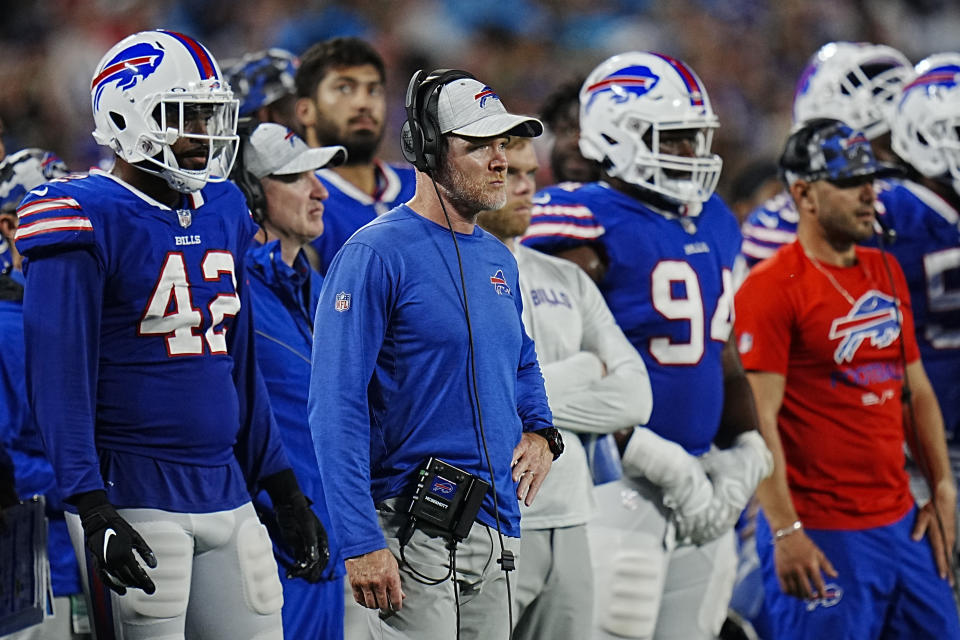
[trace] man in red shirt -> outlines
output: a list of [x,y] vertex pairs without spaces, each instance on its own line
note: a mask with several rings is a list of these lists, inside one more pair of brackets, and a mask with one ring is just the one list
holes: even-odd
[[[896,259],[856,244],[874,234],[875,208],[874,179],[884,173],[863,134],[834,119],[810,120],[789,138],[780,165],[799,213],[798,239],[753,270],[736,295],[736,331],[740,353],[756,398],[761,430],[775,458],[775,471],[756,491],[765,515],[758,524],[758,549],[763,566],[766,597],[778,638],[959,638],[960,626],[947,577],[955,536],[956,489],[948,464],[941,413],[918,353],[905,279]],[[933,501],[916,508],[904,468],[903,444],[905,437],[931,482]]]

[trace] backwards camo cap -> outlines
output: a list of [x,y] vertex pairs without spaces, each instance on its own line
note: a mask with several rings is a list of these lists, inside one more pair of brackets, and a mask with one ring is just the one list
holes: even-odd
[[438,98],[437,111],[439,127],[442,134],[450,133],[471,137],[486,137],[504,135],[527,137],[536,137],[543,133],[543,125],[539,120],[531,117],[511,114],[507,112],[499,97],[491,88],[472,78],[459,78],[444,85]]
[[779,163],[783,180],[789,185],[800,179],[810,182],[826,180],[839,187],[855,186],[871,180],[900,174],[899,168],[878,162],[867,137],[859,131],[838,120],[821,118],[807,121],[794,131],[788,139]]

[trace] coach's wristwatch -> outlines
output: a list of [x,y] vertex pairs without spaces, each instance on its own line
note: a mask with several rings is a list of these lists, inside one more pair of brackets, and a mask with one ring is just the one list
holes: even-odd
[[562,437],[558,429],[554,427],[532,431],[532,433],[539,435],[546,439],[550,450],[553,455],[553,459],[555,460],[564,452],[564,445]]

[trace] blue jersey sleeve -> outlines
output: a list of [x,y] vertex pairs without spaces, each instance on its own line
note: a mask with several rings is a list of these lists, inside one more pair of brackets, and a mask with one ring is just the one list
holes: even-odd
[[604,227],[591,209],[579,202],[575,192],[582,187],[576,183],[566,183],[543,190],[535,196],[530,225],[522,240],[523,244],[547,253],[553,253],[585,245],[596,244],[598,240],[605,232]]
[[228,353],[232,354],[234,362],[234,379],[238,393],[240,426],[234,451],[243,471],[252,495],[258,491],[260,479],[291,467],[284,452],[282,440],[270,407],[267,389],[256,361],[252,315],[253,307],[249,294],[250,288],[245,276],[245,269],[242,263],[237,270],[241,276],[237,284],[237,294],[241,302],[240,310],[228,334]]
[[76,249],[57,253],[29,263],[23,310],[28,395],[49,457],[53,466],[63,495],[67,498],[83,492],[104,488],[95,447],[94,434],[98,353],[104,274],[98,260],[87,249]]
[[16,245],[21,254],[30,257],[43,253],[93,245],[95,241],[95,230],[93,221],[82,209],[78,201],[70,196],[59,192],[55,183],[48,184],[29,192],[18,209],[19,224],[15,239]]
[[322,478],[331,480],[331,490],[325,494],[332,525],[343,543],[343,555],[346,559],[387,547],[379,525],[371,493],[370,453],[372,434],[377,428],[371,421],[367,395],[357,391],[368,388],[384,338],[393,296],[393,285],[382,260],[371,248],[359,243],[352,243],[344,246],[336,256],[324,281],[316,313],[308,412],[309,424]]
[[[521,356],[517,373],[517,410],[523,426],[523,431],[534,431],[552,427],[552,414],[549,407],[545,390],[543,376],[537,358],[534,341],[530,338],[522,324],[522,304],[521,295],[517,295],[514,300],[521,320],[521,327],[522,339]],[[520,291],[519,282],[513,282],[514,291]]]
[[795,240],[798,216],[791,196],[788,191],[783,191],[751,211],[742,226],[743,242],[741,250],[747,266],[751,268],[761,261],[773,255],[782,246]]

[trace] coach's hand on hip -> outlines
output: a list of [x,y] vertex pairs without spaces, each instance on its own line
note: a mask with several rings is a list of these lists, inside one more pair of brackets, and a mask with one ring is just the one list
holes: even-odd
[[398,563],[389,549],[384,548],[359,556],[346,559],[345,565],[356,602],[371,609],[379,609],[385,612],[402,609],[402,601],[406,594],[402,593]]
[[531,432],[524,432],[513,453],[512,471],[513,481],[518,482],[517,493],[518,500],[522,500],[526,506],[531,506],[551,467],[554,457],[547,440],[543,437]]

